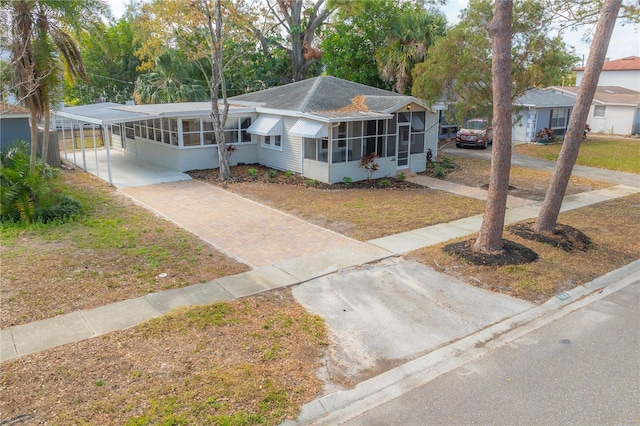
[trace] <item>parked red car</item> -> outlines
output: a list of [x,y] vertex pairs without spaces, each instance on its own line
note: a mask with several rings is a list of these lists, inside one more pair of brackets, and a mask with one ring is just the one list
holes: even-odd
[[478,118],[475,119],[467,120],[463,126],[458,131],[456,135],[456,147],[460,148],[470,146],[486,149],[488,145],[492,143],[493,132],[489,122],[486,120]]

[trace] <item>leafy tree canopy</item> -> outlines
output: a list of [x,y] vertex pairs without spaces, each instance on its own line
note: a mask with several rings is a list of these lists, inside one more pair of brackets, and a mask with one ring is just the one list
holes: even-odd
[[436,38],[443,35],[446,27],[446,20],[442,14],[434,9],[426,9],[424,2],[400,2],[392,0],[372,1],[355,1],[340,9],[337,18],[326,32],[321,47],[323,54],[322,62],[328,74],[364,84],[402,93],[409,92],[412,80],[411,73],[413,66],[424,59],[424,55]]
[[[442,101],[455,105],[455,119],[460,122],[471,116],[491,117],[492,106],[491,40],[487,31],[493,15],[492,3],[488,0],[471,0],[468,8],[462,12],[461,21],[447,32],[446,36],[437,40],[427,54],[426,60],[415,67],[413,71],[414,83],[412,93],[432,104]],[[519,0],[514,3],[512,49],[512,97],[516,98],[530,88],[561,84],[562,78],[568,76],[579,59],[568,48],[559,36],[553,36],[553,18],[545,8],[542,0]]]
[[87,104],[102,101],[122,103],[132,99],[134,84],[139,73],[136,68],[141,64],[134,52],[141,46],[136,33],[134,18],[127,16],[108,26],[103,23],[83,33],[79,38],[79,45],[85,64],[87,81],[65,81],[65,102],[69,104]]

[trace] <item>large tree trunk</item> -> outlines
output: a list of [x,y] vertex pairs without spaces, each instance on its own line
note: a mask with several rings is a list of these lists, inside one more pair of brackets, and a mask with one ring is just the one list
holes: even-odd
[[[210,54],[211,76],[209,83],[212,110],[211,115],[214,132],[216,139],[219,164],[219,180],[226,181],[231,178],[230,165],[230,152],[225,139],[224,128],[228,115],[229,106],[226,91],[226,86],[224,76],[223,50],[224,38],[221,0],[216,0],[213,11],[209,8],[209,4],[205,1],[201,0],[201,10],[207,15],[210,40]],[[218,99],[218,94],[220,91],[222,95],[223,107],[221,111]]]
[[50,130],[50,114],[47,107],[47,110],[45,111],[44,120],[43,136],[42,145],[42,152],[41,154],[42,162],[46,164],[50,164],[48,155],[49,155]]
[[36,167],[37,147],[38,136],[37,117],[37,113],[33,107],[31,108],[30,129],[31,138],[30,153],[30,170],[32,173],[35,172]]
[[576,100],[575,106],[569,121],[567,132],[557,161],[553,176],[535,226],[536,232],[552,232],[556,226],[562,203],[566,190],[578,153],[590,108],[596,89],[618,13],[623,0],[606,0],[596,30],[582,81]]
[[511,47],[513,4],[513,0],[502,0],[494,2],[494,17],[489,29],[492,40],[492,79],[493,101],[493,148],[490,179],[487,202],[481,228],[477,239],[474,245],[475,250],[487,253],[499,253],[502,249],[502,238],[508,191],[511,157],[511,121],[512,111],[511,88]]

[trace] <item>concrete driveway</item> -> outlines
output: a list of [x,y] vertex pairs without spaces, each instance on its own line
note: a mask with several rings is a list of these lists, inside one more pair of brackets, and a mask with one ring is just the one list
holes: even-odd
[[294,297],[308,310],[323,317],[330,331],[332,352],[326,366],[328,373],[361,381],[406,361],[419,357],[440,347],[533,307],[531,303],[500,294],[486,291],[441,274],[422,264],[397,258],[390,258],[377,263],[341,271],[303,283],[293,288]]

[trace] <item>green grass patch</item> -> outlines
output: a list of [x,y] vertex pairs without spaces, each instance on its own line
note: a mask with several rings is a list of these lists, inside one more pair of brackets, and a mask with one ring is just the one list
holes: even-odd
[[[626,139],[601,139],[588,139],[582,142],[576,164],[618,171],[634,173],[640,173],[640,140]],[[555,145],[518,145],[515,149],[516,153],[552,161],[556,161],[560,152],[562,145],[559,144]]]

